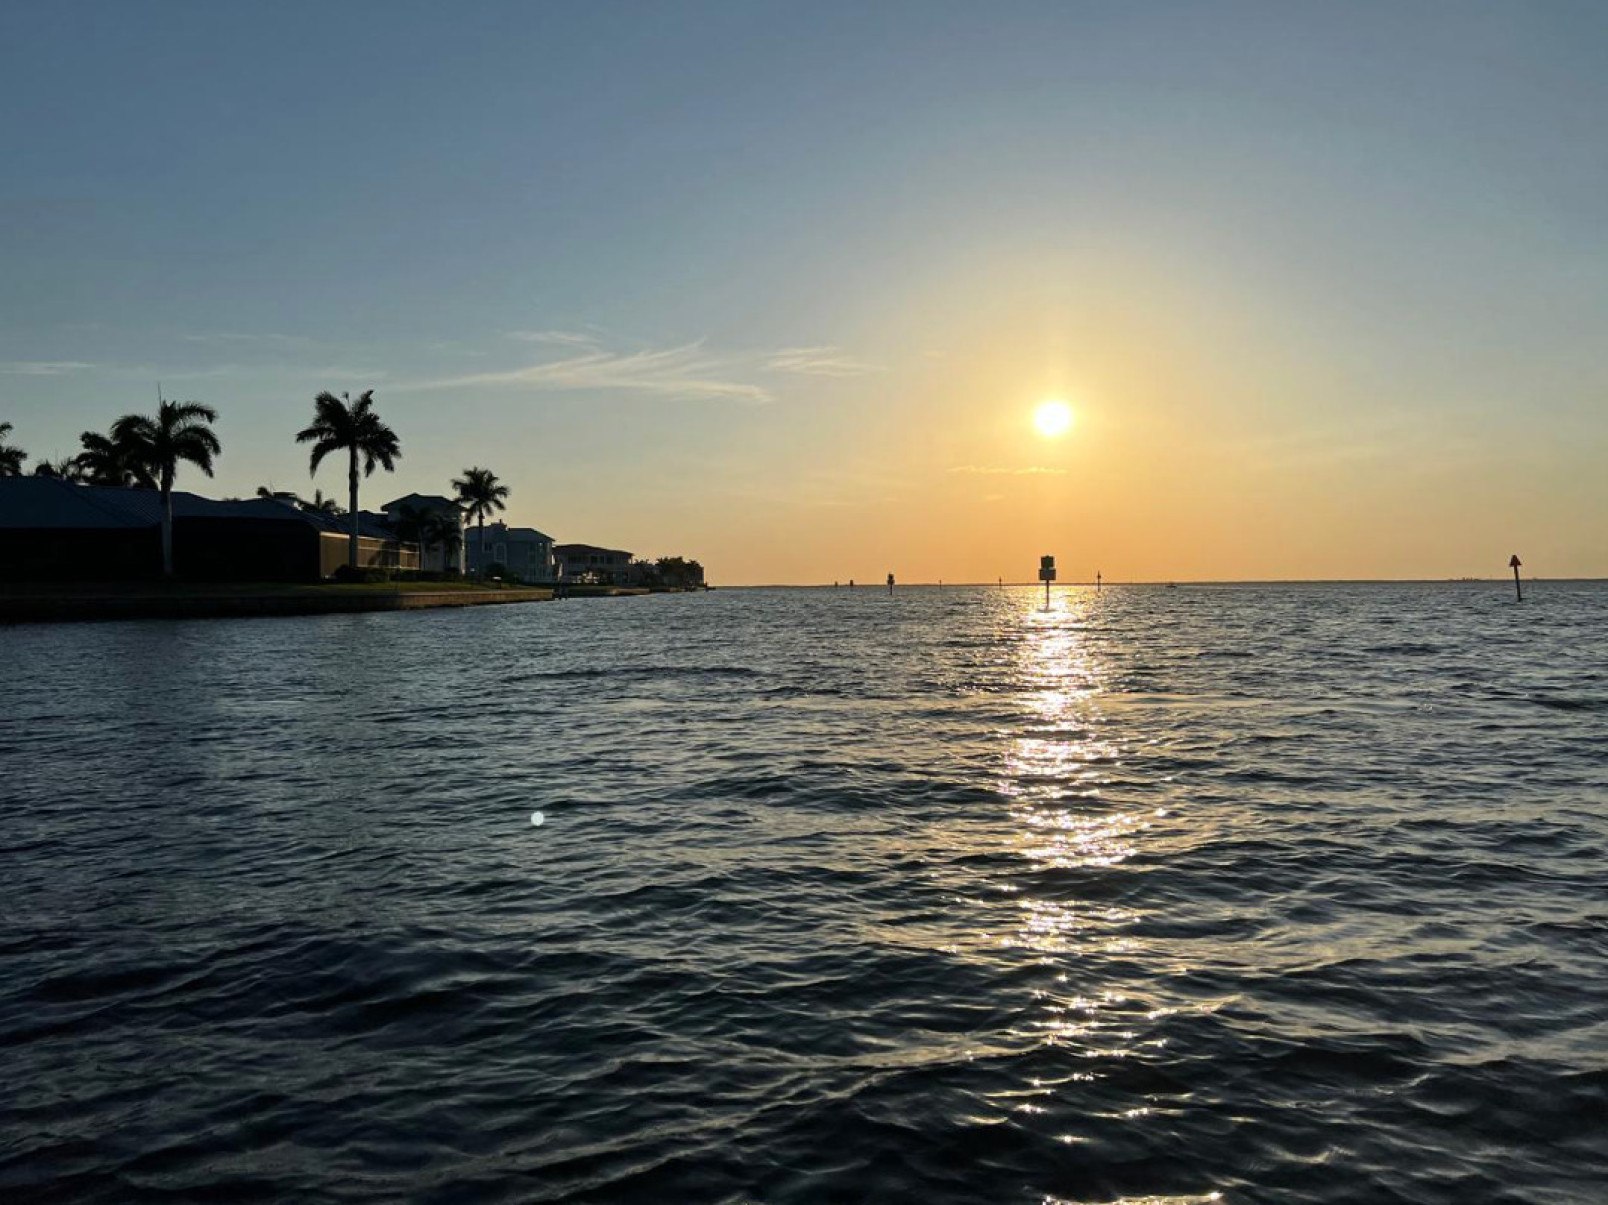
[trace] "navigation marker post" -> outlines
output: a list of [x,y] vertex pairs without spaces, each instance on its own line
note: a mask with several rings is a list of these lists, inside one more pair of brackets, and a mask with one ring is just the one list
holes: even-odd
[[1042,555],[1038,576],[1040,580],[1044,582],[1045,590],[1045,611],[1050,609],[1050,597],[1051,583],[1056,580],[1057,572],[1055,565],[1055,559],[1053,555]]
[[1517,601],[1522,602],[1522,590],[1519,572],[1522,562],[1516,553],[1510,559],[1510,567],[1513,571],[1516,594]]
[[887,588],[890,596],[894,593],[895,579],[895,575],[891,572],[887,576]]
[[1101,589],[1102,577],[1100,572],[1097,570],[1096,579],[1097,594]]

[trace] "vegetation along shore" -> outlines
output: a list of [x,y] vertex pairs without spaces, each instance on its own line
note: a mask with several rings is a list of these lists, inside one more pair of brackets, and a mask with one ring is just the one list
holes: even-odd
[[211,477],[224,447],[216,431],[218,410],[201,402],[160,399],[154,414],[124,414],[104,432],[84,431],[76,456],[28,462],[26,451],[11,442],[12,424],[0,422],[0,620],[164,615],[283,614],[469,605],[705,588],[703,566],[684,557],[639,558],[626,550],[582,543],[562,544],[535,528],[511,526],[500,519],[513,491],[489,467],[468,465],[442,494],[407,494],[371,511],[363,509],[362,486],[378,470],[394,472],[403,455],[402,440],[380,417],[372,390],[354,396],[317,393],[310,422],[293,434],[306,449],[310,477],[331,457],[346,470],[346,506],[315,488],[311,499],[264,484],[252,497],[215,499],[177,489],[181,473]]

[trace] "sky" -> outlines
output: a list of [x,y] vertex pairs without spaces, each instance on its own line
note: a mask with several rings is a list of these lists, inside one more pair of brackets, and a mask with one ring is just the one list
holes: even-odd
[[[1049,552],[1068,581],[1500,576],[1515,551],[1536,576],[1608,576],[1608,5],[1597,3],[760,3],[97,3],[15,0],[0,9],[0,412],[33,457],[73,455],[80,434],[167,396],[215,405],[223,451],[214,482],[188,471],[179,486],[222,497],[273,488],[344,494],[344,470],[331,459],[314,480],[294,439],[319,391],[373,391],[404,458],[363,485],[368,507],[485,465],[512,488],[508,519],[571,540],[700,559],[716,584],[1029,579]],[[1072,431],[1046,439],[1031,420],[1050,397],[1073,407]]]

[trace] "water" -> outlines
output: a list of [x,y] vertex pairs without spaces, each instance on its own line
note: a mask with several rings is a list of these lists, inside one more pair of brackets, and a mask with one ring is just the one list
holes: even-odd
[[1499,585],[1196,587],[1064,591],[1048,614],[1033,590],[753,591],[421,613],[1,629],[0,1199],[23,1201],[1147,1202],[1602,1202],[1608,1190],[1608,586],[1541,582],[1520,608]]

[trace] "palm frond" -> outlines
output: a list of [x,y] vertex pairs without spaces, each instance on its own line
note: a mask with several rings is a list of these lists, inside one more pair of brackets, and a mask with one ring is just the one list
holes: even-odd
[[378,466],[392,472],[401,454],[400,444],[394,432],[382,422],[373,410],[373,390],[367,390],[354,401],[348,393],[337,397],[328,391],[319,393],[314,400],[314,421],[296,435],[297,442],[315,443],[309,459],[310,471],[315,473],[323,458],[335,450],[353,451],[361,458],[365,475],[371,475]]

